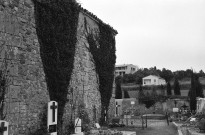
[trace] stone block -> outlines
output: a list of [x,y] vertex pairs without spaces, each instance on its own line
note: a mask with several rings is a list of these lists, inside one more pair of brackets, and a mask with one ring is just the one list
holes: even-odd
[[11,99],[15,99],[19,98],[18,95],[20,91],[20,86],[16,86],[12,85],[9,87],[9,98]]
[[18,76],[18,65],[12,65],[14,66],[10,67],[9,72],[12,76]]
[[9,109],[10,111],[8,112],[13,113],[19,113],[20,112],[19,109],[19,102],[13,102],[9,103]]
[[16,46],[20,47],[21,46],[21,42],[22,42],[20,37],[16,36],[13,36],[12,39],[12,46]]
[[4,21],[3,21],[4,19],[4,15],[3,11],[0,11],[0,31],[3,32],[4,32]]

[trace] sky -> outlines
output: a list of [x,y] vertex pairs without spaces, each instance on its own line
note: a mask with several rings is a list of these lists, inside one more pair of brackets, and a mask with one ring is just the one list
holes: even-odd
[[191,68],[197,72],[202,69],[205,73],[205,4],[205,0],[125,0],[77,0],[85,8],[100,18],[104,22],[110,25],[119,32],[116,36],[116,64],[133,64],[138,66],[141,68],[148,68],[156,66],[159,69],[165,68],[173,71],[191,69]]

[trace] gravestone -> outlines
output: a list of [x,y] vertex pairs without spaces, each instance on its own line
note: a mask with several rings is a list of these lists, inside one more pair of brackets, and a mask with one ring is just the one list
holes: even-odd
[[173,108],[173,112],[179,112],[179,108]]
[[5,121],[0,120],[0,135],[8,135],[8,127],[9,123]]
[[120,115],[118,113],[118,109],[120,106],[120,104],[119,106],[117,101],[116,104],[116,109],[115,116],[116,116]]
[[97,123],[95,124],[97,129],[101,128],[100,127],[99,123]]
[[50,134],[51,135],[57,135],[57,113],[58,103],[55,101],[50,101],[48,104],[48,114],[47,123],[48,131]]
[[82,127],[81,126],[82,122],[80,118],[76,118],[75,121],[75,134],[81,134],[82,132]]

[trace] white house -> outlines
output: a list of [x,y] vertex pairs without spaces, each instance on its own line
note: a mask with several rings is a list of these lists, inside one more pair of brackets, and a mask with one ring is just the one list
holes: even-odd
[[121,65],[116,65],[115,68],[115,76],[121,75],[122,76],[125,74],[132,74],[138,70],[139,68],[140,67],[130,64],[125,64]]
[[165,79],[162,78],[158,76],[153,75],[149,75],[149,76],[143,78],[143,86],[150,85],[165,85],[166,83]]

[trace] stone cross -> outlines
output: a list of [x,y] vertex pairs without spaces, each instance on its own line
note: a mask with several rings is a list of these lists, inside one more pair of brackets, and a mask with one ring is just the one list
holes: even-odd
[[57,135],[57,113],[58,103],[55,101],[50,101],[48,104],[48,116],[47,121],[48,131],[50,134],[51,135]]
[[56,106],[54,101],[51,107],[50,105],[50,109],[52,110],[52,122],[55,122],[55,112],[57,111],[55,111],[57,108],[57,104]]
[[120,107],[120,104],[119,106],[117,101],[116,103],[116,116],[118,116],[118,107]]
[[9,126],[8,122],[4,121],[1,121],[0,119],[0,135],[8,135],[8,124]]

